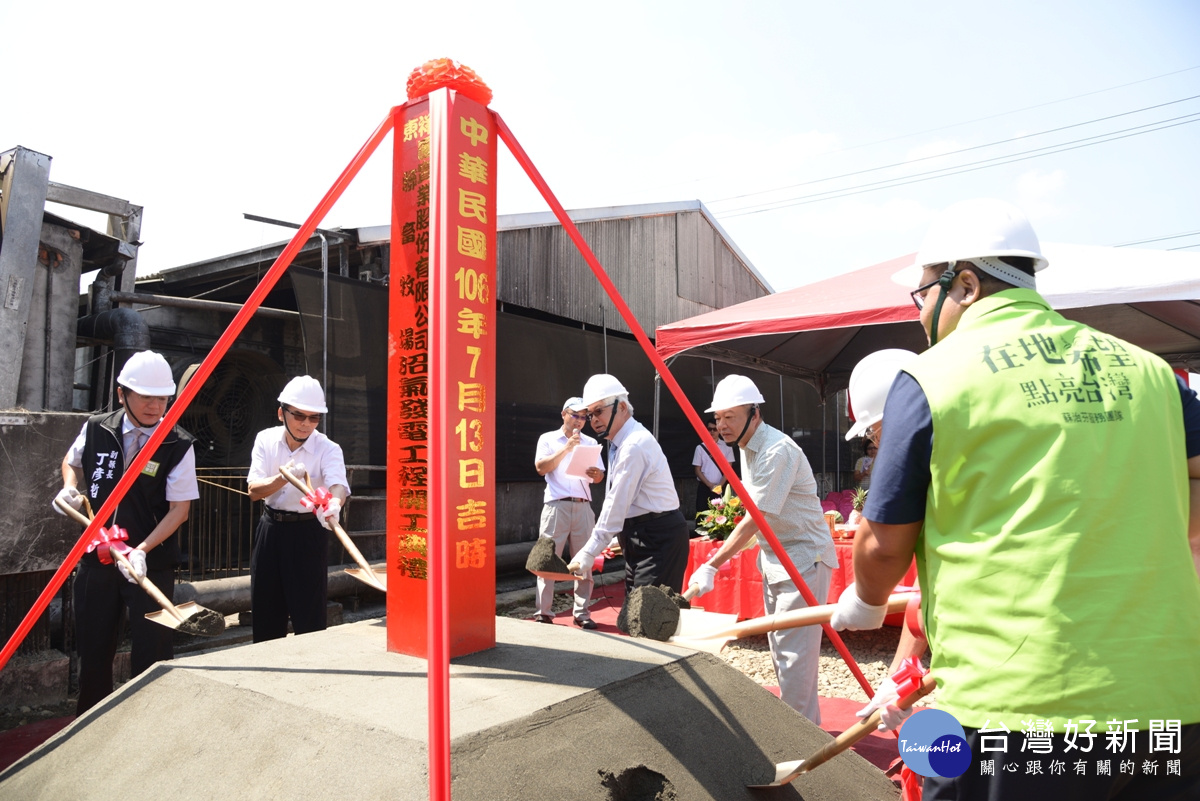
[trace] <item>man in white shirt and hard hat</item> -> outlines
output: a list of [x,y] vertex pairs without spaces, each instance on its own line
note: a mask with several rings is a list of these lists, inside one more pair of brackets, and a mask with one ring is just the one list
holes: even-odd
[[680,593],[689,555],[688,533],[677,492],[663,451],[650,432],[635,420],[627,389],[611,374],[596,374],[587,381],[581,398],[595,432],[609,441],[609,471],[605,501],[589,541],[573,558],[567,569],[576,575],[582,575],[584,565],[591,565],[598,553],[617,536],[626,562],[625,587],[627,595],[635,587],[651,585],[667,586]]
[[[99,547],[81,557],[74,585],[76,645],[80,660],[80,678],[77,714],[85,712],[113,691],[113,661],[118,643],[122,613],[128,610],[131,645],[131,676],[136,676],[156,662],[173,659],[173,631],[146,619],[145,615],[161,609],[119,562],[114,564]],[[123,409],[89,418],[61,464],[64,487],[56,497],[79,511],[86,496],[94,512],[108,499],[127,467],[157,427],[176,388],[170,366],[162,355],[149,350],[133,354],[124,364],[117,378],[117,397]],[[124,553],[135,574],[148,579],[169,599],[174,599],[175,568],[181,559],[175,532],[188,517],[191,501],[199,497],[192,437],[177,425],[168,433],[105,525],[126,530],[132,548]]]
[[[591,505],[591,485],[604,479],[603,461],[598,451],[593,464],[586,468],[586,478],[567,473],[572,456],[579,445],[597,446],[596,440],[580,431],[587,420],[586,407],[580,397],[572,397],[564,403],[561,412],[562,423],[559,427],[540,436],[535,457],[535,470],[547,480],[540,523],[540,537],[552,539],[555,545],[555,553],[561,555],[569,540],[572,554],[578,553],[591,534],[596,519]],[[582,569],[582,577],[575,582],[573,617],[576,624],[586,630],[596,630],[597,624],[591,620],[588,608],[594,584],[589,563]],[[538,576],[536,601],[537,609],[535,620],[544,623],[552,623],[552,605],[555,582]]]
[[[742,482],[803,579],[819,603],[827,598],[833,568],[838,566],[836,550],[818,498],[815,476],[802,450],[791,438],[763,421],[760,406],[765,400],[753,382],[745,376],[729,375],[716,386],[711,407],[704,411],[715,415],[719,438],[742,449]],[[822,628],[810,626],[773,631],[767,636],[782,700],[818,725],[821,720],[816,689]],[[768,543],[760,547],[759,568],[763,577],[764,608],[767,616],[808,606]],[[691,583],[703,594],[712,590],[718,567],[743,549],[760,528],[747,514],[713,556],[692,574]]]
[[[325,395],[318,381],[306,375],[291,379],[279,396],[277,414],[282,425],[261,431],[254,440],[248,482],[251,501],[265,500],[264,509],[256,530],[251,562],[251,594],[253,642],[286,637],[289,617],[297,635],[326,629],[328,542],[327,530],[339,519],[341,507],[350,493],[342,448],[316,429],[327,410]],[[315,489],[325,487],[330,497],[301,493],[280,474],[280,466],[302,479],[306,471]]]

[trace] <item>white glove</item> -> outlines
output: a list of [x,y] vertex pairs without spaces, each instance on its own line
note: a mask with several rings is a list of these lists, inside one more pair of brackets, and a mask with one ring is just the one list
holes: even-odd
[[888,676],[878,687],[875,694],[866,706],[856,712],[856,717],[864,719],[871,715],[876,709],[881,709],[881,721],[878,727],[878,731],[892,731],[898,728],[912,713],[912,708],[900,709],[895,705],[898,700],[898,688],[892,678]]
[[305,472],[305,466],[303,462],[290,461],[282,467],[297,478],[303,479]]
[[703,564],[692,573],[690,580],[690,585],[699,588],[693,597],[699,597],[713,590],[717,573],[717,569],[709,564]]
[[332,530],[332,523],[338,522],[342,505],[341,500],[336,497],[331,497],[328,501],[324,511],[319,515],[318,519],[321,525],[328,530]]
[[[76,487],[63,486],[54,499],[64,503],[77,510],[81,510],[83,505],[83,497]],[[59,515],[66,515],[59,507],[57,503],[52,503],[52,507]]]
[[830,625],[835,631],[876,629],[881,627],[887,614],[887,604],[875,606],[864,603],[858,596],[855,584],[851,582],[839,597],[836,608],[830,620]]
[[124,563],[117,559],[117,565],[123,577],[131,583],[138,584],[137,578],[145,578],[147,571],[146,553],[138,549],[133,549],[124,554],[136,577],[132,576],[126,568]]

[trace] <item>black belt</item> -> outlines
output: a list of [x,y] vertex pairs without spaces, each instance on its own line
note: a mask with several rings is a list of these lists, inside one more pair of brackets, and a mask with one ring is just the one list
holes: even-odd
[[315,519],[312,513],[306,512],[301,513],[281,511],[264,505],[264,515],[276,522],[283,522],[288,523],[301,521]]
[[677,513],[679,509],[674,510],[648,513],[630,518],[626,518],[625,524],[639,525],[646,522],[660,518]]
[[553,499],[551,503],[563,501],[566,501],[578,503],[590,503],[590,500],[584,498],[570,497],[565,498],[561,498]]

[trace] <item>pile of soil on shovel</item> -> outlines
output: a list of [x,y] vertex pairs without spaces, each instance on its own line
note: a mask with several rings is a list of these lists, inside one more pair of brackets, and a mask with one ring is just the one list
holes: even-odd
[[530,553],[525,566],[528,571],[533,571],[565,574],[569,572],[567,563],[556,553],[554,539],[542,537],[535,544]]
[[177,631],[187,634],[205,636],[216,636],[222,634],[225,629],[225,620],[223,615],[211,609],[202,608],[202,610],[191,616],[178,625]]
[[638,765],[615,774],[606,770],[600,770],[601,784],[608,793],[607,801],[678,801],[678,796],[673,785],[665,776],[642,765]]
[[670,587],[660,586],[644,586],[635,588],[629,593],[617,619],[617,628],[633,637],[644,637],[665,642],[676,632],[680,618],[679,609],[691,607],[688,601]]

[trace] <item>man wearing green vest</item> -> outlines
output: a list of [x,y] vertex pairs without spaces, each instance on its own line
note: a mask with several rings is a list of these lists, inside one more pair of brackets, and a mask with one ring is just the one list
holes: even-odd
[[926,778],[924,799],[1200,798],[1200,585],[1192,553],[1200,549],[1200,519],[1189,528],[1189,509],[1200,505],[1200,401],[1160,358],[1123,341],[1061,316],[1036,292],[1034,274],[1047,265],[1036,236],[1022,212],[999,200],[975,200],[954,205],[935,220],[917,257],[921,279],[908,282],[932,347],[901,371],[887,397],[883,435],[854,555],[856,583],[840,598],[833,628],[862,629],[881,626],[888,594],[916,555],[923,593],[922,611],[939,687],[936,706],[961,722],[973,757],[962,776]]

